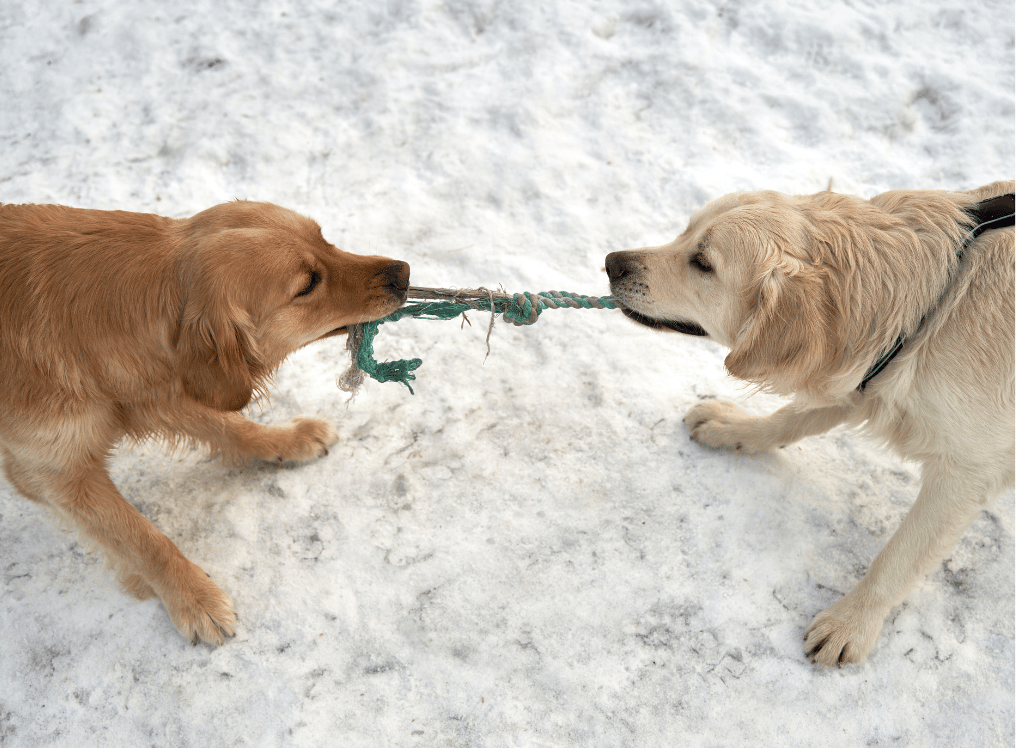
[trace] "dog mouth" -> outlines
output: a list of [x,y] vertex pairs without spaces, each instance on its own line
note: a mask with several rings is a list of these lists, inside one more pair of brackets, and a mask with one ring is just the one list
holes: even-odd
[[[372,322],[387,316],[401,308],[407,300],[408,286],[406,281],[405,285],[386,287],[381,301],[380,308],[375,316],[366,319],[356,324],[362,324],[366,322]],[[350,325],[344,325],[333,329],[315,339],[322,340],[348,333]]]
[[343,326],[334,329],[322,335],[316,339],[317,341],[326,339],[340,335],[348,332],[348,326]]
[[623,313],[630,319],[640,324],[653,329],[666,331],[670,331],[692,336],[707,337],[708,333],[697,323],[687,321],[667,320],[653,318],[629,308],[622,308]]

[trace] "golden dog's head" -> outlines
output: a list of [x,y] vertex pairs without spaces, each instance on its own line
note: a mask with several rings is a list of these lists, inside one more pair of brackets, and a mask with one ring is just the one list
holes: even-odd
[[794,199],[771,191],[730,195],[713,201],[695,213],[684,233],[665,246],[610,253],[605,261],[613,295],[624,304],[625,315],[646,326],[694,335],[704,335],[732,349],[724,362],[732,375],[782,394],[808,389],[843,366],[845,314],[833,270],[823,263],[807,220]]
[[326,242],[315,221],[273,204],[240,201],[216,206],[179,223],[177,249],[178,282],[185,302],[175,343],[185,393],[198,401],[221,410],[237,410],[245,406],[289,353],[313,341],[347,332],[347,326],[381,318],[399,308],[405,301],[409,280],[409,265],[380,256],[361,256],[344,252]]

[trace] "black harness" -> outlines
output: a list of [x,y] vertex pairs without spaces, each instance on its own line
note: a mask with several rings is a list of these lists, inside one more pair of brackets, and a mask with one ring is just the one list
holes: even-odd
[[[984,232],[1015,225],[1015,194],[1011,193],[981,201],[975,206],[964,211],[973,218],[973,226],[957,254],[957,259],[961,260],[969,244]],[[863,394],[868,383],[885,369],[888,364],[902,351],[908,336],[903,332],[893,346],[874,363],[856,389]]]

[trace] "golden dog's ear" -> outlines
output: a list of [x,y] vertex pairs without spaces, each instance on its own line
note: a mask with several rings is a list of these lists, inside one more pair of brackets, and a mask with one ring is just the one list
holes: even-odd
[[766,262],[747,292],[747,302],[752,311],[739,345],[724,359],[727,369],[735,377],[756,383],[766,390],[779,394],[790,394],[803,390],[814,394],[840,363],[845,329],[827,273],[823,268],[805,263],[791,256]]
[[186,394],[202,404],[219,410],[238,411],[252,399],[253,390],[259,388],[266,369],[255,343],[253,325],[248,316],[229,301],[224,290],[211,291],[209,285],[193,290],[186,301],[177,346],[178,358],[183,386]]

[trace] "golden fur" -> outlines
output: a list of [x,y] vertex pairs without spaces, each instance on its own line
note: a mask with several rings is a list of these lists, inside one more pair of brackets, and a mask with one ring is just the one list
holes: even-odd
[[128,591],[142,598],[159,594],[176,628],[190,640],[219,644],[234,633],[236,616],[230,598],[116,491],[105,466],[113,448],[122,437],[205,444],[226,458],[300,462],[323,456],[338,434],[332,425],[318,418],[297,418],[285,425],[254,424],[236,412],[262,391],[278,365],[292,351],[315,340],[345,332],[344,326],[383,317],[403,304],[408,284],[408,265],[383,258],[351,255],[328,244],[314,221],[272,204],[239,201],[220,205],[183,220],[146,214],[84,210],[52,205],[0,205],[0,441],[7,478],[24,496],[52,507],[107,553]]
[[[626,306],[628,315],[648,326],[705,333],[731,350],[724,362],[730,373],[768,391],[795,396],[792,403],[766,418],[753,418],[731,403],[716,401],[696,404],[685,417],[693,439],[705,445],[752,453],[781,447],[841,424],[861,426],[922,467],[922,491],[902,524],[853,590],[813,620],[806,636],[806,653],[817,662],[831,665],[861,661],[868,655],[889,611],[906,597],[916,580],[940,561],[985,504],[1014,482],[1014,228],[985,232],[957,258],[970,221],[964,212],[983,199],[1014,192],[1014,182],[997,182],[969,192],[891,191],[867,200],[828,192],[792,197],[770,192],[728,195],[695,212],[685,232],[667,246],[610,254],[605,261],[613,292]],[[873,364],[903,333],[909,335],[903,351],[861,392],[856,388]]]

